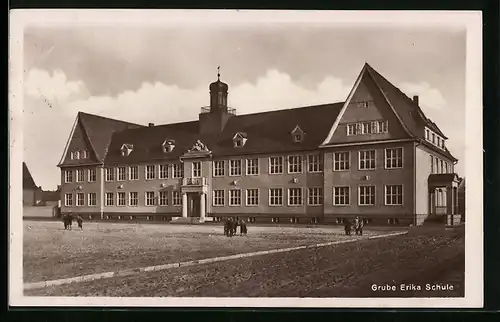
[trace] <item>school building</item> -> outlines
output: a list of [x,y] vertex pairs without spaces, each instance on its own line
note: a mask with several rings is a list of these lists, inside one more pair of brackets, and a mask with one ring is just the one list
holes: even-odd
[[367,224],[421,224],[429,217],[441,216],[450,223],[456,220],[458,176],[453,170],[457,160],[446,147],[447,137],[420,109],[417,95],[411,99],[370,66],[365,63],[345,102],[335,103],[236,116],[236,110],[228,106],[228,85],[218,79],[209,85],[210,105],[201,108],[198,120],[181,123],[144,126],[80,112],[77,116],[60,162],[62,213],[72,212],[88,219],[131,221],[145,220],[187,222],[220,221],[229,216],[236,216],[249,222],[290,223],[342,223],[343,219],[361,216]]

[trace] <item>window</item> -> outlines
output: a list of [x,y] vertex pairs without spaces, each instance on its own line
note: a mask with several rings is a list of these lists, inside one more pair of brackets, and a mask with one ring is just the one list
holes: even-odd
[[311,172],[322,172],[323,170],[323,164],[322,160],[321,155],[317,154],[319,155],[309,155],[308,158],[308,171]]
[[288,191],[288,205],[291,206],[301,206],[302,204],[302,188],[289,188]]
[[334,187],[333,205],[339,205],[337,206],[344,205],[349,205],[350,203],[350,188],[347,186],[341,186],[337,187]]
[[431,164],[431,174],[432,174],[436,173],[433,171],[435,171],[434,164],[434,158],[431,154],[430,158]]
[[241,160],[230,160],[230,176],[240,176],[241,174],[242,163]]
[[355,102],[354,104],[356,108],[368,108],[369,104],[369,102],[367,101],[363,101],[359,102]]
[[96,180],[96,169],[88,169],[88,182],[95,182]]
[[85,178],[84,177],[84,170],[80,169],[77,169],[76,172],[76,182],[84,182]]
[[359,170],[371,170],[375,169],[375,150],[369,150],[365,151],[359,151]]
[[168,206],[168,195],[166,191],[160,191],[159,194],[159,205],[162,206]]
[[425,132],[425,139],[428,140],[430,139],[430,133],[428,129],[426,129]]
[[321,188],[308,188],[308,205],[313,206],[318,206],[323,204],[323,189]]
[[240,206],[241,204],[241,190],[237,189],[232,189],[234,190],[229,190],[229,198],[230,196],[229,205],[232,206]]
[[403,166],[403,148],[399,148],[385,149],[385,169],[402,168]]
[[369,122],[363,122],[362,125],[362,134],[371,134],[371,123]]
[[348,136],[353,135],[357,134],[356,133],[356,124],[347,124],[347,134]]
[[402,205],[403,203],[403,186],[401,185],[386,185],[385,188],[385,204],[388,205]]
[[359,189],[359,205],[375,205],[375,186],[360,186]]
[[283,157],[270,157],[269,159],[270,163],[269,172],[271,174],[282,174],[283,172]]
[[172,169],[173,167],[173,178],[182,178],[183,176],[183,172],[184,172],[183,168],[183,164],[181,163],[177,163],[179,164],[173,164]]
[[247,189],[246,192],[246,205],[249,206],[255,206],[259,204],[259,190],[257,189]]
[[378,133],[378,122],[376,121],[371,121],[370,123],[371,133]]
[[75,154],[75,159],[80,159],[80,151],[76,151]]
[[145,176],[146,174],[146,180],[151,180],[155,179],[156,175],[155,170],[156,169],[155,165],[146,165],[145,169],[146,171]]
[[71,170],[65,170],[65,183],[71,183],[73,180],[73,171]]
[[335,152],[334,155],[334,168],[333,166],[334,171],[346,171],[350,169],[350,152]]
[[242,147],[243,145],[242,139],[240,138],[238,138],[234,140],[234,146],[237,147]]
[[288,173],[302,173],[302,156],[288,156]]
[[70,152],[70,159],[73,160],[74,158],[74,152]]
[[130,192],[129,195],[129,205],[132,206],[138,206],[138,192]]
[[117,206],[125,206],[126,204],[126,197],[125,192],[118,192],[117,195]]
[[382,121],[378,121],[378,129],[377,133],[387,133],[388,131],[388,121],[386,120]]
[[438,147],[441,146],[441,139],[438,135],[437,137],[437,145]]
[[149,191],[147,192],[146,193],[146,200],[145,205],[148,206],[154,206],[156,204],[155,201],[155,192]]
[[84,206],[85,204],[85,202],[84,193],[77,193],[76,196],[77,196],[76,201],[76,206]]
[[82,157],[83,159],[87,159],[88,157],[88,151],[86,150],[85,149],[82,153]]
[[436,136],[433,132],[432,135],[432,143],[435,144]]
[[434,172],[438,174],[440,173],[439,170],[440,170],[439,165],[439,159],[436,157],[434,158],[435,162],[435,171],[437,172]]
[[173,206],[181,206],[182,204],[182,196],[180,191],[173,191]]
[[138,166],[130,166],[129,169],[129,179],[132,180],[137,180],[139,179],[138,175],[139,171],[138,170]]
[[65,206],[73,206],[73,194],[71,193],[66,193],[65,196]]
[[159,179],[167,179],[168,177],[168,164],[163,164],[159,165]]
[[225,203],[224,198],[224,190],[214,190],[213,199],[213,205],[216,206],[224,206]]
[[192,176],[193,178],[197,178],[201,177],[201,171],[202,173],[201,166],[201,162],[193,162],[192,165]]
[[114,173],[113,168],[107,168],[105,169],[106,181],[113,181],[115,177],[114,178]]
[[89,193],[88,196],[88,205],[91,206],[96,206],[97,202],[96,201],[97,198],[95,197],[97,196],[96,193]]
[[253,158],[255,159],[247,159],[246,162],[246,174],[249,175],[258,175],[259,173],[259,159],[257,158]]
[[297,143],[302,141],[302,135],[300,134],[294,134],[293,137],[293,141]]
[[283,192],[282,188],[273,188],[269,189],[269,205],[272,206],[282,206],[283,202]]
[[221,177],[225,175],[225,162],[224,160],[220,160],[218,161],[214,161],[213,166],[214,164],[214,177]]
[[442,160],[440,160],[440,165],[441,173],[445,173],[444,170],[444,161]]
[[110,192],[106,192],[105,195],[106,199],[105,197],[105,205],[108,206],[113,206],[114,204],[114,193]]
[[126,167],[118,167],[117,170],[117,180],[120,181],[125,181],[127,177],[126,176]]

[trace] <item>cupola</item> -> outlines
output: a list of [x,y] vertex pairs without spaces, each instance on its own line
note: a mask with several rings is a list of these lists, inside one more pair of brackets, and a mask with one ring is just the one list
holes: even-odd
[[227,111],[228,85],[220,80],[220,65],[218,68],[217,80],[209,85],[210,95],[210,108],[211,112],[219,110]]

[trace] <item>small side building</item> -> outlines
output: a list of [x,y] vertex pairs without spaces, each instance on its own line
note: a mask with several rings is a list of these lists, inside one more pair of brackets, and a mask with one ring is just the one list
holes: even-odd
[[26,206],[35,206],[36,204],[37,195],[39,194],[41,189],[37,187],[31,174],[25,162],[23,162],[23,205]]

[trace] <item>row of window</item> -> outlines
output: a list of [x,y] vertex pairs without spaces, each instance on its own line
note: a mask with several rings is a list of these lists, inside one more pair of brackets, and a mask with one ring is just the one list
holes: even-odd
[[347,124],[347,136],[358,135],[379,134],[388,132],[388,120],[378,120],[376,121],[360,122]]
[[71,151],[70,154],[70,158],[71,160],[76,159],[87,159],[89,156],[89,154],[87,150],[82,150],[84,151],[75,150],[77,151]]
[[[169,165],[168,164],[152,165],[145,165],[145,180],[175,178],[182,178],[184,170],[182,163]],[[138,166],[131,166],[127,167],[105,168],[105,181],[112,181],[139,180],[139,174]],[[384,150],[385,154],[385,169],[403,168],[403,148],[398,148],[388,148]],[[376,169],[376,150],[358,151],[358,170],[372,170]],[[333,171],[348,171],[351,167],[351,152],[335,152],[333,155]],[[303,173],[303,156],[299,155],[287,156],[288,174]],[[323,172],[323,163],[321,155],[307,155],[307,171],[311,173]],[[283,174],[284,168],[284,157],[269,157],[269,174]],[[237,159],[235,160],[228,160],[228,176],[241,176],[243,172],[243,160]],[[245,175],[259,175],[259,158],[245,159]],[[214,177],[222,177],[226,175],[226,160],[218,160],[213,162],[213,173]],[[202,166],[201,162],[192,162],[192,177],[196,178],[202,176]],[[76,182],[85,182],[85,170],[81,169],[76,169]],[[87,169],[87,178],[88,182],[96,182],[96,169]],[[73,170],[65,170],[65,183],[73,182]]]
[[446,161],[442,160],[435,156],[431,155],[430,157],[431,165],[431,173],[434,174],[443,174],[452,173],[454,172],[452,164]]
[[442,149],[446,148],[445,147],[445,139],[435,133],[431,130],[427,128],[425,130],[425,140]]
[[[138,206],[139,198],[138,192],[129,192],[127,198],[127,192],[105,192],[105,206]],[[385,185],[385,205],[403,205],[403,185]],[[368,185],[358,186],[358,205],[363,206],[376,205],[376,187]],[[169,193],[161,190],[158,194],[152,190],[145,193],[145,200],[144,204],[147,206],[169,206]],[[338,186],[333,188],[333,205],[342,206],[346,206],[351,205],[351,190],[349,186]],[[287,206],[302,206],[304,202],[304,194],[302,188],[287,188]],[[317,187],[312,188],[307,188],[307,205],[312,206],[319,206],[323,204],[323,188]],[[284,188],[269,188],[268,202],[269,206],[283,206],[284,202]],[[246,206],[257,206],[261,203],[259,189],[253,188],[245,189],[245,194],[244,198]],[[76,206],[97,206],[96,193],[88,193],[85,201],[85,193],[76,193]],[[241,189],[232,189],[228,191],[228,206],[242,206],[243,193]],[[225,190],[213,190],[213,206],[226,206],[226,195]],[[178,206],[182,205],[182,199],[180,191],[172,191],[172,206]],[[73,193],[65,193],[65,206],[73,206]]]

